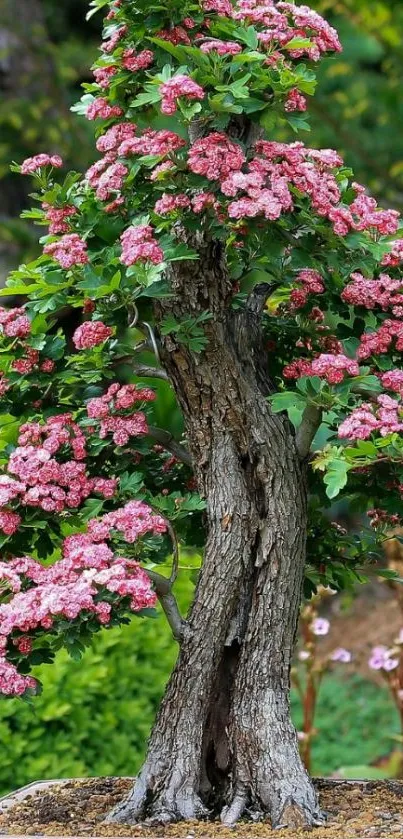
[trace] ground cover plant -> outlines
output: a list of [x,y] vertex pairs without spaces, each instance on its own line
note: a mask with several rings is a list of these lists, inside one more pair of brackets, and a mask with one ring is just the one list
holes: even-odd
[[[25,305],[1,309],[2,470],[0,488],[2,542],[0,628],[0,690],[5,696],[34,694],[38,689],[31,666],[51,660],[62,645],[77,659],[95,632],[150,613],[159,599],[180,650],[149,743],[144,765],[128,798],[109,815],[110,820],[131,823],[149,816],[161,822],[220,814],[231,825],[245,813],[270,815],[273,825],[323,822],[316,793],[303,765],[289,711],[290,666],[302,593],[309,597],[322,585],[338,590],[364,579],[364,566],[391,525],[398,525],[402,491],[403,302],[398,212],[380,208],[335,152],[270,139],[277,121],[297,132],[307,127],[307,100],[315,91],[315,62],[342,49],[336,31],[315,11],[286,2],[204,0],[203,5],[94,0],[91,13],[108,6],[101,54],[77,111],[98,124],[96,144],[100,157],[83,176],[72,172],[59,181],[60,156],[43,152],[14,167],[34,181],[39,207],[24,215],[46,227],[41,257],[11,274],[5,293],[28,299]],[[174,589],[182,543],[205,549],[192,606],[186,620],[179,612]],[[149,379],[170,381],[184,420],[184,440],[155,425],[158,399]],[[326,514],[335,498],[344,499],[376,526],[350,536]],[[157,569],[172,552],[170,576]],[[59,325],[67,310],[67,328]]]

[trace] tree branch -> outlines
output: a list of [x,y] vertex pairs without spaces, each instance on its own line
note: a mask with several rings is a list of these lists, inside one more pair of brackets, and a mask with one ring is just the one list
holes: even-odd
[[165,381],[169,381],[167,374],[163,368],[157,368],[143,364],[139,364],[134,366],[132,372],[136,375],[140,377],[158,378]]
[[296,445],[299,456],[304,459],[309,455],[312,442],[321,423],[322,419],[322,409],[314,405],[307,405],[304,411],[301,423],[296,434]]
[[174,638],[179,643],[181,643],[186,623],[180,613],[176,599],[172,591],[172,587],[171,580],[152,570],[145,569],[146,573],[151,581],[153,582],[156,594],[166,617]]
[[193,465],[191,456],[188,450],[178,442],[170,432],[153,426],[148,426],[148,435],[170,452],[182,462],[192,468]]

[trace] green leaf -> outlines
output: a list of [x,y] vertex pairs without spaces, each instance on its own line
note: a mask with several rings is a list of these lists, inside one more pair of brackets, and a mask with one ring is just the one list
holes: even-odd
[[324,477],[324,482],[327,487],[326,494],[329,499],[333,499],[338,496],[341,490],[346,486],[348,478],[348,472],[351,467],[345,460],[341,460],[334,459],[330,464]]

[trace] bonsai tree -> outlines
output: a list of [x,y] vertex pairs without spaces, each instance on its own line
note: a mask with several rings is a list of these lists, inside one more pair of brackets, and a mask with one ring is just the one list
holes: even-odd
[[[150,738],[145,763],[127,800],[110,815],[112,820],[130,823],[148,817],[163,821],[198,818],[217,813],[230,825],[244,814],[269,814],[274,825],[315,824],[322,820],[314,788],[302,764],[289,711],[289,674],[304,580],[308,597],[321,585],[338,589],[362,579],[362,567],[374,538],[369,527],[352,537],[333,524],[327,510],[338,496],[373,517],[375,540],[396,516],[402,490],[403,372],[398,366],[403,344],[402,249],[397,212],[378,208],[335,151],[310,149],[301,142],[278,142],[272,137],[306,129],[306,97],[315,91],[315,62],[341,47],[336,33],[315,11],[286,2],[207,0],[197,2],[118,0],[109,7],[100,57],[77,111],[96,121],[98,159],[83,177],[73,172],[58,180],[59,156],[44,153],[16,167],[34,178],[40,208],[24,215],[47,226],[42,256],[11,274],[5,293],[24,296],[21,308],[1,309],[2,472],[0,486],[2,545],[0,627],[0,689],[4,695],[27,695],[39,689],[29,670],[36,662],[49,661],[63,644],[77,658],[94,632],[149,612],[159,599],[179,646],[179,656]],[[188,618],[180,616],[173,589],[182,545],[205,546],[193,602]],[[157,424],[168,381],[183,418],[183,439]],[[172,553],[170,575],[157,567]],[[108,2],[93,0],[91,14]]]

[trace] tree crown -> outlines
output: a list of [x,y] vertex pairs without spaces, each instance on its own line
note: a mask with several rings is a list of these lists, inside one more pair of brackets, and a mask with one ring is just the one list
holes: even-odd
[[[95,630],[128,620],[130,613],[145,614],[175,578],[179,542],[201,544],[203,502],[195,491],[190,454],[166,431],[156,428],[164,371],[151,359],[158,356],[158,337],[169,336],[197,356],[208,345],[210,320],[246,306],[257,289],[265,289],[262,321],[273,388],[267,410],[289,413],[301,458],[310,458],[311,508],[307,594],[322,583],[339,589],[360,577],[364,556],[375,537],[368,529],[360,539],[341,532],[324,513],[336,497],[347,499],[371,518],[376,538],[399,517],[395,514],[402,492],[403,371],[398,367],[403,343],[402,247],[398,212],[380,209],[334,151],[269,140],[274,125],[299,131],[307,127],[307,97],[315,91],[315,64],[322,56],[342,49],[336,31],[308,7],[285,2],[205,0],[203,4],[118,0],[110,5],[94,78],[75,110],[98,124],[96,146],[101,156],[83,176],[71,171],[61,183],[56,177],[63,161],[55,154],[40,154],[14,167],[34,180],[40,207],[23,215],[50,229],[42,238],[43,255],[11,274],[5,293],[28,298],[22,307],[0,308],[2,473],[0,479],[1,586],[0,625],[0,693],[22,695],[38,689],[28,672],[33,664],[51,659],[62,644],[78,657]],[[197,243],[217,242],[226,274],[225,290],[214,311],[196,304],[187,318],[164,317],[153,328],[153,304],[170,295],[170,266],[199,259]],[[153,570],[173,546],[174,566],[169,583]],[[83,318],[71,335],[59,322],[64,310],[76,310]],[[158,381],[152,388],[139,382],[145,376]],[[109,3],[93,0],[91,14]]]

